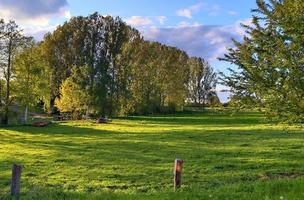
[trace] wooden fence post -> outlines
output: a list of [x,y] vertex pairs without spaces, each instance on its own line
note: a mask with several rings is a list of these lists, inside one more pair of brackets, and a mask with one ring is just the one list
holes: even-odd
[[175,190],[181,187],[181,181],[182,167],[183,161],[180,159],[175,159],[174,174],[174,188]]
[[19,196],[20,192],[20,183],[22,167],[19,165],[13,164],[12,171],[11,189],[11,195],[17,197]]

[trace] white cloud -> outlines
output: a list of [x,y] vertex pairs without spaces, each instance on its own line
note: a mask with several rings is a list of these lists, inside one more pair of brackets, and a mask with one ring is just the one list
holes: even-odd
[[248,25],[248,26],[252,25],[252,18],[248,18],[250,19],[240,20],[236,21],[235,24],[231,25],[231,30],[236,32],[237,34],[242,35],[247,35],[244,29],[240,24]]
[[165,16],[156,16],[155,18],[159,23],[163,25],[167,19],[167,17]]
[[53,31],[57,25],[51,24],[51,20],[55,18],[64,19],[71,19],[71,14],[68,9],[68,5],[67,0],[21,0],[23,1],[17,0],[0,0],[0,9],[1,7],[0,18],[6,19],[4,21],[13,20],[24,30],[23,32],[25,35],[32,36],[38,41],[42,40],[45,33]]
[[178,16],[185,17],[191,19],[192,17],[192,11],[188,9],[180,9],[182,10],[178,10],[177,13]]
[[129,25],[139,27],[144,27],[148,26],[151,27],[153,25],[164,25],[167,19],[167,17],[165,16],[131,16],[130,18],[126,19],[126,21]]
[[209,61],[209,62],[216,61],[218,57],[222,57],[227,51],[227,47],[233,47],[233,43],[231,39],[232,37],[240,41],[245,32],[238,23],[242,22],[247,24],[250,23],[250,19],[238,21],[234,24],[223,26],[201,25],[197,23],[191,24],[187,22],[181,22],[178,26],[174,27],[162,28],[152,28],[140,29],[144,37],[149,40],[161,42],[168,45],[177,47],[187,52],[191,56],[197,56],[202,57]]
[[203,3],[200,3],[193,5],[187,8],[184,8],[176,11],[176,14],[181,17],[185,17],[189,19],[192,19],[192,15],[200,10],[204,5]]
[[231,10],[227,12],[228,14],[229,15],[234,16],[238,14],[236,11]]
[[193,5],[187,8],[184,8],[176,11],[176,15],[182,17],[189,18],[187,19],[192,19],[194,14],[200,11],[201,10],[203,10],[207,12],[209,16],[217,16],[219,13],[221,9],[221,7],[219,5],[215,4],[211,5],[206,3],[200,3]]
[[34,37],[36,41],[41,41],[46,33],[51,32],[53,32],[59,24],[55,25],[51,25],[41,26],[21,26],[21,28],[25,31],[23,31],[25,35]]
[[186,27],[190,26],[190,23],[185,21],[181,21],[177,26],[178,27]]
[[66,19],[70,19],[72,16],[71,17],[71,12],[69,10],[65,10],[64,12],[64,16]]
[[212,5],[212,6],[206,9],[209,13],[207,13],[211,16],[217,16],[219,14],[220,10],[221,9],[219,5]]
[[12,20],[16,21],[19,25],[26,25],[47,26],[52,17],[56,17],[69,18],[70,14],[67,8],[67,0],[21,0],[23,1],[17,0],[1,0],[0,3],[1,10],[0,17],[6,20]]
[[151,25],[153,23],[151,19],[148,17],[137,16],[133,16],[127,20],[127,23],[134,26],[142,26]]
[[13,20],[20,24],[27,25],[25,24],[32,25],[39,25],[41,26],[48,25],[49,21],[49,19],[47,16],[43,16],[29,17],[28,18],[19,16],[11,10],[7,9],[2,9],[1,12],[0,18],[2,18],[6,21]]
[[194,27],[202,25],[201,24],[197,22],[193,23],[188,22],[184,21],[182,21],[176,26],[180,28],[185,27]]

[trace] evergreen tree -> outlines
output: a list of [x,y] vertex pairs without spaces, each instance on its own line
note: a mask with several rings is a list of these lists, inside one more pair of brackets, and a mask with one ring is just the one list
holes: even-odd
[[253,26],[244,26],[248,35],[244,37],[243,42],[234,41],[236,47],[230,50],[223,60],[233,63],[239,67],[238,71],[231,70],[231,75],[223,77],[224,82],[228,85],[239,99],[246,99],[250,98],[255,103],[266,110],[269,118],[277,120],[300,122],[304,122],[304,78],[303,57],[304,53],[303,48],[304,41],[303,36],[304,31],[303,22],[304,12],[303,14],[304,4],[301,0],[273,0],[268,3],[263,0],[257,0],[258,9],[253,10],[254,15],[252,22]]

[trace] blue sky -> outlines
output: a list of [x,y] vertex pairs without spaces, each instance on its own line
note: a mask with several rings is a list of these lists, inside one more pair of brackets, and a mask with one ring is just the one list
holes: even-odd
[[[149,40],[158,41],[184,50],[191,56],[198,56],[208,60],[216,71],[220,71],[227,72],[228,64],[217,61],[217,57],[221,57],[226,52],[226,48],[232,46],[231,37],[240,40],[244,32],[239,24],[241,23],[250,24],[251,16],[250,10],[256,7],[255,0],[0,0],[0,18],[15,20],[24,30],[26,34],[33,35],[39,41],[46,32],[54,30],[56,26],[61,24],[73,16],[83,15],[86,16],[96,11],[104,15],[120,16],[124,20],[130,25],[139,29],[144,37]],[[226,98],[222,93],[221,98],[224,102]],[[219,89],[223,88],[220,85]]]
[[231,24],[240,19],[246,19],[250,17],[250,9],[255,6],[255,0],[200,0],[129,0],[86,0],[88,1],[80,0],[69,0],[68,2],[72,15],[86,15],[95,11],[106,14],[117,15],[126,18],[134,16],[166,16],[167,18],[166,25],[177,25],[180,21],[185,20],[183,17],[178,17],[176,11],[189,8],[194,5],[200,5],[200,8],[193,12],[193,19],[187,21],[194,22],[198,22],[202,24]]

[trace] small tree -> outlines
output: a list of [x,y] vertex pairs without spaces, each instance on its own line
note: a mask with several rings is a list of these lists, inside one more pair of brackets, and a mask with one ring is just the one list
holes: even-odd
[[77,84],[75,83],[71,77],[70,77],[63,82],[60,88],[60,98],[56,98],[55,102],[55,106],[59,109],[60,112],[65,113],[71,113],[75,119],[76,118],[77,118],[87,110],[87,95],[85,91]]

